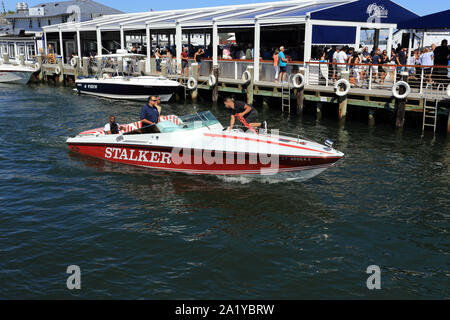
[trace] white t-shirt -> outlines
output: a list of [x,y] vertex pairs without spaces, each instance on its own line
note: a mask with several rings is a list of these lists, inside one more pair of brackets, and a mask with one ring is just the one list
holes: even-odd
[[335,52],[333,56],[333,59],[336,60],[337,63],[346,63],[347,58],[347,54],[343,51],[338,51],[340,52]]
[[429,52],[422,54],[419,61],[422,66],[432,66],[434,65],[432,57],[434,57],[434,53],[432,52]]
[[[104,130],[106,132],[110,131],[111,130],[110,125],[110,123],[109,123],[105,125]],[[120,131],[120,125],[118,122],[117,125]]]

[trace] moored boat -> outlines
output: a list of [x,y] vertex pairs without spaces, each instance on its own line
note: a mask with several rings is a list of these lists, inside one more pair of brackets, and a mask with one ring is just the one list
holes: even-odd
[[37,70],[35,66],[23,65],[19,65],[7,63],[0,63],[0,83],[26,84],[30,81],[31,77]]
[[141,121],[126,126],[125,130],[115,135],[106,135],[102,129],[96,129],[83,132],[76,136],[67,140],[71,152],[103,159],[109,161],[161,170],[199,174],[234,176],[275,176],[283,179],[304,181],[310,179],[331,167],[345,155],[341,152],[334,150],[331,143],[323,145],[297,137],[268,133],[257,133],[250,131],[245,132],[239,129],[231,130],[226,130],[211,113],[209,111],[180,117],[173,116],[163,117],[161,122],[156,125],[143,127]]

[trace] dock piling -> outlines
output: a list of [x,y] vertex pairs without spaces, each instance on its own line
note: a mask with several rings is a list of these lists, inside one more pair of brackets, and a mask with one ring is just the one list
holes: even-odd
[[[190,73],[193,78],[197,81],[197,85],[198,84],[199,76],[198,63],[192,63],[190,67]],[[191,90],[191,98],[194,103],[197,102],[198,96],[198,85],[195,89]]]
[[[340,97],[339,100],[339,120],[344,120],[346,116],[347,112],[348,97],[346,94],[344,97]],[[342,78],[348,81],[349,81],[350,77],[349,76],[349,72],[347,71],[343,71],[342,74]]]
[[[297,115],[302,114],[304,109],[304,85],[302,88],[298,89],[297,90],[296,98],[297,100],[296,106],[297,105],[296,111]],[[301,67],[300,69],[299,67],[299,73],[305,75],[305,68]]]
[[254,100],[254,68],[253,66],[249,66],[248,65],[247,70],[251,74],[250,81],[247,86],[247,103],[250,105],[252,105]]
[[44,77],[43,59],[42,55],[38,55],[37,58],[37,62],[39,66],[40,70],[39,71],[38,79],[39,81],[43,81]]
[[58,76],[58,82],[59,84],[63,84],[64,82],[64,73],[63,58],[61,57],[57,57],[57,63],[59,67],[61,72],[60,73]]
[[219,83],[219,74],[220,74],[218,65],[214,65],[213,68],[213,75],[215,76],[216,80],[216,82],[214,86],[213,85],[212,96],[212,100],[213,102],[217,102],[218,101]]
[[82,62],[83,60],[82,65],[82,74],[84,77],[88,77],[89,75],[89,58],[87,57],[83,57]]

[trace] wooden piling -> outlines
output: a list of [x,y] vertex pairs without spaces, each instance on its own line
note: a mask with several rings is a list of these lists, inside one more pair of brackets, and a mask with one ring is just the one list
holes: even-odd
[[[304,85],[301,89],[297,89],[296,100],[297,103],[295,104],[297,105],[296,112],[298,115],[303,113],[304,107]],[[303,74],[305,77],[305,68],[301,67],[299,69],[299,73]]]
[[321,120],[322,118],[322,106],[323,106],[322,102],[318,102],[317,105],[316,110],[316,114],[317,120]]
[[25,64],[25,58],[24,54],[20,54],[19,58],[20,62],[20,65],[24,66]]
[[9,62],[9,57],[8,53],[4,53],[3,56],[3,62],[6,64],[10,63]]
[[[343,97],[339,97],[339,120],[344,120],[346,116],[347,112],[348,96],[347,98],[347,95]],[[348,81],[349,81],[349,72],[347,71],[343,71],[342,74],[342,78]]]
[[247,104],[252,105],[254,100],[254,67],[252,66],[248,66],[247,69],[249,72],[251,76],[250,77],[250,81],[247,87]]
[[87,57],[83,57],[82,62],[83,60],[82,65],[82,74],[84,77],[88,77],[89,75],[89,58]]
[[38,80],[41,81],[43,81],[44,77],[43,59],[43,57],[42,55],[38,55],[37,58],[37,62],[39,66],[40,69],[39,72]]
[[167,64],[165,60],[162,60],[160,63],[161,70],[161,74],[163,77],[167,77]]
[[75,57],[76,61],[76,63],[74,67],[74,80],[76,81],[79,75],[80,63],[80,59],[77,55],[77,57]]
[[369,110],[368,119],[369,127],[374,127],[375,125],[375,111],[373,110]]
[[219,66],[213,66],[213,75],[215,76],[216,80],[216,82],[213,88],[212,93],[212,100],[213,102],[217,102],[218,101],[219,83]]
[[447,128],[447,132],[449,136],[450,134],[450,109],[449,112],[448,117]]
[[[191,76],[197,81],[198,84],[199,76],[198,63],[192,63],[190,67],[190,72]],[[191,90],[191,98],[194,103],[197,102],[198,96],[198,85],[195,89]]]
[[62,57],[58,57],[57,59],[57,63],[59,67],[61,72],[60,73],[58,76],[58,80],[57,80],[59,84],[63,84],[64,82],[64,68],[63,61]]

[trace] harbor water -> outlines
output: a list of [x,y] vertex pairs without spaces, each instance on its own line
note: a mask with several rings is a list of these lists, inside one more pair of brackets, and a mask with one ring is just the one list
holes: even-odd
[[[113,113],[120,124],[136,121],[142,104],[134,102],[121,102],[76,95],[71,89],[44,86],[24,87],[2,85],[0,91],[0,298],[65,299],[87,298],[106,299],[295,299],[326,298],[351,299],[450,298],[450,201],[449,192],[450,170],[450,139],[440,136],[434,139],[429,135],[422,139],[420,129],[414,128],[396,132],[387,123],[371,127],[360,121],[348,121],[344,126],[330,116],[318,121],[314,115],[288,118],[275,109],[258,109],[271,127],[306,136],[316,141],[333,140],[336,148],[346,154],[345,159],[319,177],[304,183],[225,178],[168,173],[127,166],[71,155],[65,142],[68,137],[84,130],[103,126]],[[229,118],[223,106],[180,104],[171,103],[164,106],[165,114],[183,114],[210,109],[223,124]],[[72,264],[81,268],[81,290],[69,291],[66,286],[67,268]],[[366,269],[373,264],[381,267],[381,290],[368,290]]]

